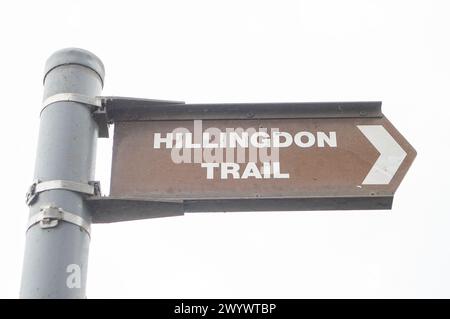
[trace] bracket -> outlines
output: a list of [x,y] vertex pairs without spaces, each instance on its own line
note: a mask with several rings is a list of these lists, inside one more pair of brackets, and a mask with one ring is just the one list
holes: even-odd
[[381,112],[381,102],[377,101],[359,102],[328,102],[312,103],[308,102],[294,103],[287,102],[283,103],[223,103],[189,104],[179,101],[155,100],[111,96],[113,97],[102,97],[102,104],[106,110],[109,123],[128,121],[202,120],[232,120],[300,118],[380,118],[383,116]]
[[109,137],[108,127],[109,127],[107,116],[105,109],[103,105],[103,101],[102,97],[95,97],[74,93],[61,93],[50,96],[43,101],[43,105],[41,111],[41,115],[45,108],[50,105],[59,102],[75,102],[90,107],[94,119],[97,123],[99,128],[99,134],[98,132],[100,138],[105,138]]
[[64,221],[78,226],[85,230],[90,237],[90,223],[89,223],[81,217],[72,213],[65,211],[58,207],[52,206],[43,206],[37,214],[31,216],[29,220],[27,230],[34,225],[38,223],[42,229],[52,228],[56,227],[59,223],[59,221]]
[[101,192],[100,187],[100,181],[92,181],[87,183],[81,183],[72,181],[64,180],[57,180],[43,181],[37,180],[30,186],[28,191],[26,194],[26,202],[29,206],[33,204],[39,194],[40,193],[45,191],[59,189],[72,191],[89,195],[93,195],[100,196]]

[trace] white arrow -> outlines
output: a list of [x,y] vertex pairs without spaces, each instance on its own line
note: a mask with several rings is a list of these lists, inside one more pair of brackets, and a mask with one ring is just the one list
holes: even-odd
[[358,128],[373,145],[380,154],[377,160],[362,183],[363,184],[371,185],[382,184],[389,184],[392,178],[395,174],[406,156],[406,152],[401,147],[387,131],[382,125],[357,125]]

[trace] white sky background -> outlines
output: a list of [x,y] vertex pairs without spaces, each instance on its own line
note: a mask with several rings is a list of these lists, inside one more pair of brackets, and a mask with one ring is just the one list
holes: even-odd
[[[2,199],[2,227],[0,233],[0,297],[18,297],[28,209],[24,203],[24,193],[32,181],[42,93],[43,66],[48,56],[58,49],[73,46],[90,50],[101,58],[107,68],[103,95],[112,95],[181,100],[188,102],[265,102],[382,100],[384,113],[416,149],[418,156],[396,194],[392,211],[240,213],[189,214],[179,217],[93,226],[87,291],[88,297],[147,297],[151,298],[258,297],[450,297],[450,210],[448,201],[450,189],[449,157],[450,153],[450,1],[210,1],[2,1],[0,5],[0,80],[2,119],[0,127],[2,149],[0,195]],[[96,178],[101,180],[103,192],[109,188],[111,140],[99,140]]]

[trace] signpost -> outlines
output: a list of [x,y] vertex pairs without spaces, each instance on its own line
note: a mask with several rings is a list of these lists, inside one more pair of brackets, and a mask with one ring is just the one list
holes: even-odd
[[[44,80],[45,88],[35,179],[27,195],[30,212],[21,293],[22,298],[84,298],[91,223],[107,223],[158,217],[179,216],[186,212],[279,211],[364,209],[390,209],[395,192],[417,153],[381,112],[381,102],[204,104],[187,104],[183,102],[100,96],[104,78],[104,69],[100,60],[89,52],[78,49],[66,49],[57,52],[47,62]],[[99,183],[93,180],[96,138],[109,137],[108,124],[115,124],[110,196],[101,196]]]
[[[381,103],[370,103],[364,108],[371,111],[372,116],[345,114],[355,104],[339,103],[317,104],[313,118],[303,118],[302,113],[310,106],[307,102],[289,105],[297,110],[296,115],[289,117],[282,112],[266,116],[255,114],[252,119],[201,119],[202,115],[196,115],[190,120],[172,120],[116,121],[111,178],[111,196],[124,198],[182,200],[188,211],[293,210],[328,209],[390,209],[394,193],[415,157],[415,151],[384,116],[379,111]],[[240,104],[229,107],[244,110],[252,105]],[[332,113],[333,107],[342,113],[340,117]],[[185,105],[186,111],[200,106]],[[171,117],[178,118],[177,112],[171,112]],[[202,105],[213,109],[215,105]]]

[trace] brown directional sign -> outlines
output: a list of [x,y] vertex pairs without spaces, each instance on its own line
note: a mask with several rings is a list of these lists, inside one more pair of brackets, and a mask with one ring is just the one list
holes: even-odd
[[416,152],[380,111],[380,103],[374,102],[350,103],[336,103],[248,104],[195,105],[177,104],[149,109],[136,120],[126,112],[116,114],[110,197],[182,203],[184,211],[302,210],[323,209],[390,209],[394,193],[414,159]]

